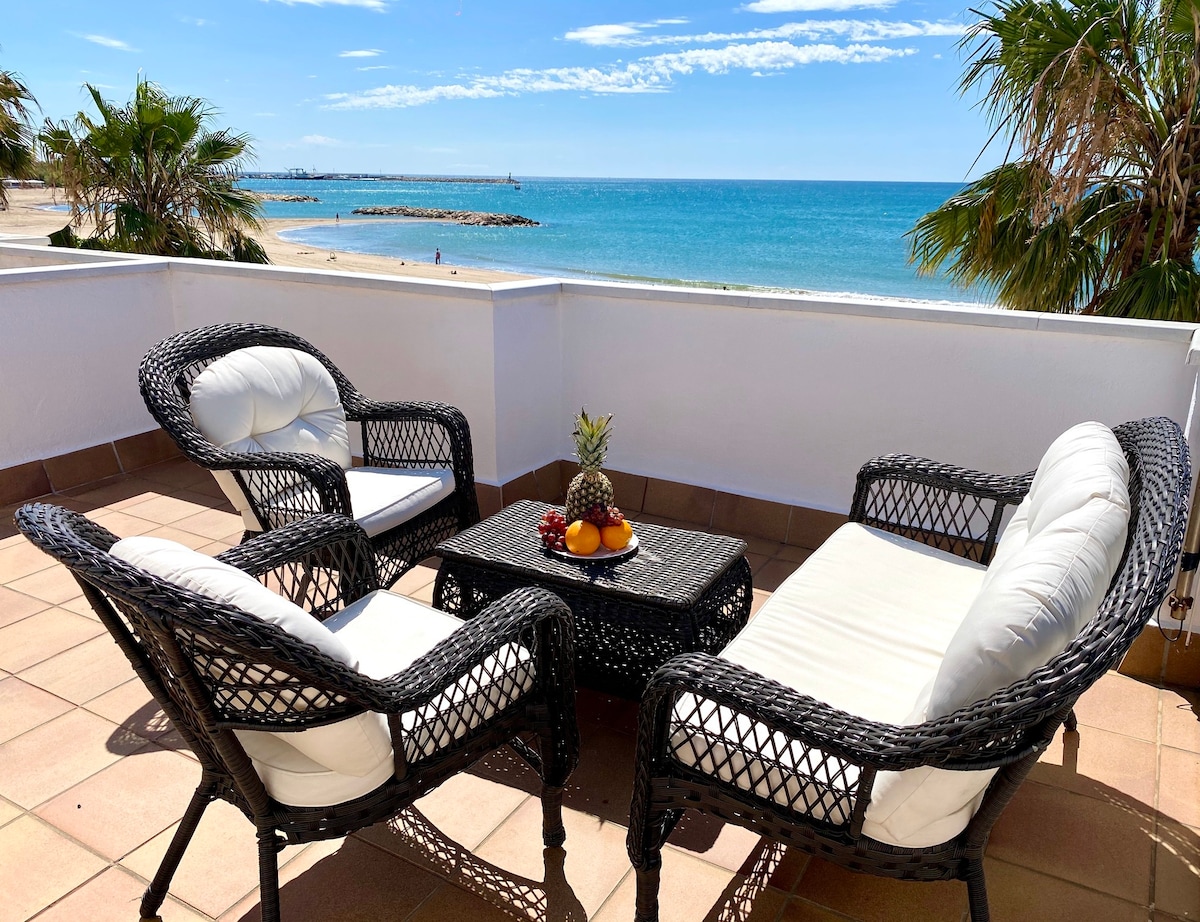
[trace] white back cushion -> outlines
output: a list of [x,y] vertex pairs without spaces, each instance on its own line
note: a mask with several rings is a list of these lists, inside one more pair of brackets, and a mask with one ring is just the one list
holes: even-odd
[[206,368],[192,383],[191,412],[196,425],[205,436],[220,447],[237,452],[285,451],[320,454],[337,462],[345,470],[352,464],[345,414],[335,382],[325,367],[314,357],[305,352],[281,347],[254,346],[229,353]]
[[980,590],[950,644],[930,691],[927,715],[931,720],[986,697],[1033,672],[1063,650],[1095,614],[1121,560],[1129,526],[1128,463],[1112,431],[1098,422],[1077,424],[1054,441],[1039,464],[1029,492],[1006,529]]

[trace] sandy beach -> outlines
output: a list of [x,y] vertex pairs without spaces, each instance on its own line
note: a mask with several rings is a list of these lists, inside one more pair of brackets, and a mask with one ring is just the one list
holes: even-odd
[[[265,249],[273,264],[335,271],[432,278],[481,283],[491,283],[524,279],[530,276],[494,270],[457,266],[447,260],[437,266],[430,262],[416,262],[387,257],[313,248],[282,240],[278,235],[281,231],[302,227],[336,223],[330,219],[265,219],[266,231],[255,235]],[[46,235],[62,228],[69,219],[68,213],[46,210],[44,206],[63,202],[61,191],[56,197],[52,189],[9,189],[8,194],[8,209],[0,212],[0,233]],[[345,219],[342,224],[369,219]]]

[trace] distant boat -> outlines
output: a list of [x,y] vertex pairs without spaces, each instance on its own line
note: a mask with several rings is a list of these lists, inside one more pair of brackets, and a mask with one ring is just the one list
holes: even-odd
[[520,182],[514,182],[513,185],[513,189],[516,191],[520,191],[521,187],[521,186]]

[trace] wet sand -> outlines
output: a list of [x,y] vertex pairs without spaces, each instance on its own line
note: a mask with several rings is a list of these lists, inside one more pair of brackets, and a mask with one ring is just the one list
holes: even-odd
[[[448,261],[438,264],[314,248],[280,239],[278,233],[300,227],[335,224],[333,219],[287,219],[273,218],[265,220],[266,231],[254,235],[263,246],[273,264],[335,271],[417,277],[481,283],[493,283],[531,278],[530,276],[496,270],[457,266]],[[61,193],[56,196],[53,190],[10,189],[8,210],[0,211],[0,233],[23,234],[42,236],[61,229],[69,220],[69,213],[45,210],[42,206],[63,202]],[[339,223],[350,224],[362,219],[346,219]]]

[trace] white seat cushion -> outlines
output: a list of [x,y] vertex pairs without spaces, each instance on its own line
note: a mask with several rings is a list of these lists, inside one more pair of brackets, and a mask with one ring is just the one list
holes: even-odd
[[[293,806],[326,806],[367,794],[394,776],[394,760],[387,720],[382,714],[366,713],[328,726],[294,733],[236,731],[272,798]],[[410,765],[441,749],[505,709],[533,686],[534,676],[531,655],[525,647],[511,643],[504,646],[422,708],[400,714],[406,762]],[[464,625],[459,619],[389,591],[375,591],[327,620],[324,625],[359,658],[359,672],[379,680],[399,673]],[[334,746],[354,746],[362,763],[354,773],[329,770]],[[295,738],[330,730],[341,730],[342,739],[319,739],[329,749],[297,751]]]
[[369,536],[374,537],[410,520],[453,493],[455,486],[454,473],[447,469],[411,469],[360,467],[347,470],[346,475],[353,517]]
[[[850,714],[889,724],[914,723],[913,704],[932,680],[963,615],[982,585],[984,567],[899,536],[856,524],[843,525],[772,596],[746,628],[722,652],[721,656]],[[844,792],[858,780],[855,771],[831,774],[820,752],[810,752],[744,717],[684,695],[676,707],[671,732],[672,749],[677,759],[749,791],[833,823],[847,823],[851,804]],[[992,772],[964,773],[921,768],[904,773],[879,772],[864,822],[865,835],[901,846],[931,845],[949,839],[966,825]],[[777,761],[789,769],[782,773],[765,762]]]
[[1097,611],[1123,555],[1130,515],[1128,462],[1111,429],[1091,421],[1071,428],[1052,443],[1039,465],[1028,494],[1005,531],[979,593],[950,644],[929,695],[928,717],[939,717],[988,696],[1033,672],[1061,653]]
[[[375,591],[322,623],[236,568],[165,539],[138,537],[118,541],[112,548],[113,555],[164,580],[262,618],[369,677],[381,679],[400,673],[464,624],[459,619],[388,591]],[[279,803],[313,807],[333,805],[368,793],[393,777],[394,763],[390,734],[385,716],[368,712],[325,726],[293,732],[234,730],[268,791]],[[422,708],[401,714],[406,760],[411,764],[436,752],[508,707],[534,685],[532,656],[524,646],[509,642]],[[262,710],[262,705],[249,693],[243,705]]]
[[[209,365],[192,383],[190,403],[192,417],[202,434],[216,445],[231,451],[245,453],[282,451],[319,454],[337,462],[344,469],[351,467],[351,453],[345,414],[336,385],[328,370],[312,354],[284,347],[256,346],[233,351]],[[215,471],[214,476],[251,531],[262,528],[250,511],[249,503],[229,471]]]

